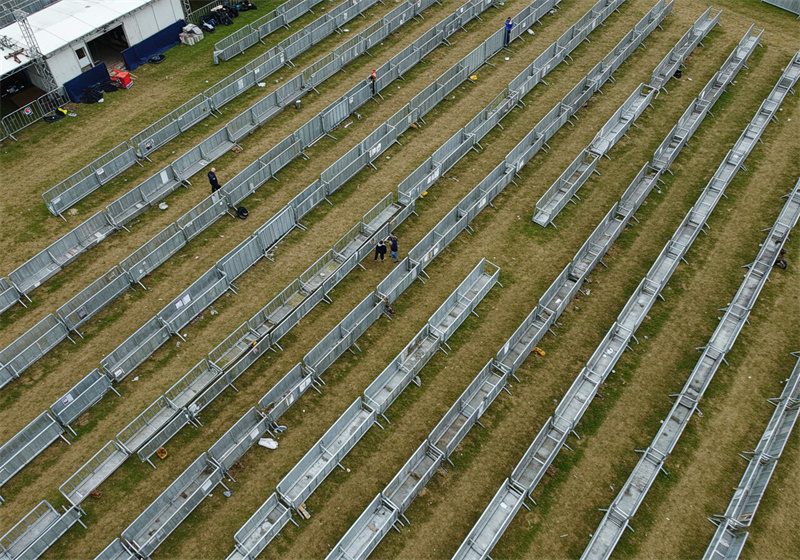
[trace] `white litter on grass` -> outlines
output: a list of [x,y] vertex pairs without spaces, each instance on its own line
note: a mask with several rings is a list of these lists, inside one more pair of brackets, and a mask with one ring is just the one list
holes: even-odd
[[342,31],[346,33],[350,32],[349,31],[349,29],[343,29]]
[[688,81],[693,81],[692,78],[687,78]]
[[505,57],[504,59],[505,61],[509,61],[510,59],[509,57]]
[[168,207],[167,203],[163,202],[162,202],[158,205],[159,209],[164,210],[168,209]]
[[131,380],[133,381],[131,382],[135,382],[139,380],[139,377],[137,376]]
[[277,449],[278,445],[278,442],[271,438],[261,438],[258,443],[261,446],[268,449]]
[[258,87],[265,87],[266,85],[266,83],[264,82],[260,82],[256,85],[258,85]]

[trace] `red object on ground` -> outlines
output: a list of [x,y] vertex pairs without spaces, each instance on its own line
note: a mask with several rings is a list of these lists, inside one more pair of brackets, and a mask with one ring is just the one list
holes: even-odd
[[133,86],[133,81],[131,77],[129,72],[125,71],[120,71],[116,70],[111,72],[111,80],[120,88],[129,89]]

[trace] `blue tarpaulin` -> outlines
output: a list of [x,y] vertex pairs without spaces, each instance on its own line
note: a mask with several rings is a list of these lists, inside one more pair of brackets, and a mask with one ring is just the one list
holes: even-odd
[[84,72],[75,78],[63,84],[63,86],[67,92],[70,98],[74,102],[85,102],[82,98],[87,90],[99,84],[109,83],[110,78],[105,63],[102,63]]
[[128,70],[132,71],[146,63],[150,57],[160,54],[162,54],[174,46],[180,44],[180,40],[179,35],[186,24],[185,20],[179,20],[155,34],[123,51],[122,55]]

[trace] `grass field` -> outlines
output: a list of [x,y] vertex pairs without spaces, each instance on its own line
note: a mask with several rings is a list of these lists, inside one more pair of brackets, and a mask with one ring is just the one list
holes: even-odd
[[[565,126],[507,189],[473,222],[474,235],[462,234],[427,269],[431,280],[413,285],[398,299],[394,321],[380,320],[358,341],[363,353],[343,355],[326,374],[322,394],[309,392],[281,420],[289,427],[275,452],[254,446],[243,458],[229,499],[215,490],[161,546],[153,558],[220,558],[233,550],[233,536],[291,468],[396,355],[483,256],[501,267],[500,281],[451,340],[450,355],[437,354],[420,374],[422,387],[409,387],[389,410],[386,430],[372,429],[343,461],[350,471],[335,470],[306,503],[312,519],[287,526],[261,558],[323,558],[404,463],[473,378],[515,330],[752,24],[766,30],[762,43],[673,166],[674,177],[636,213],[640,223],[626,229],[592,278],[590,295],[579,295],[561,318],[557,337],[548,335],[541,344],[547,356],[529,356],[508,395],[499,396],[453,456],[454,467],[440,470],[406,513],[412,524],[385,537],[373,558],[450,558],[575,378],[800,45],[800,23],[790,14],[754,0],[721,0],[722,20],[689,59],[681,80],[672,80],[598,169],[580,193],[581,203],[568,206],[547,230],[529,222],[537,200],[682,35],[709,4],[695,0],[677,0],[674,12],[616,72],[614,79],[579,112],[575,128]],[[699,237],[637,334],[641,343],[623,356],[569,442],[533,495],[538,506],[518,514],[494,550],[492,558],[572,558],[580,555],[607,507],[654,436],[693,367],[742,278],[744,265],[752,261],[800,172],[800,97],[791,94],[713,213],[708,236]],[[262,260],[238,280],[239,295],[226,294],[213,305],[217,312],[185,328],[186,342],[169,341],[119,386],[121,398],[110,394],[72,425],[78,433],[71,446],[57,441],[2,488],[0,535],[43,499],[65,505],[58,487],[142,410],[317,259],[365,213],[500,92],[507,83],[590,8],[587,0],[564,0],[560,10],[494,60],[426,117],[427,126],[410,131],[372,168],[365,169],[306,219],[308,231],[294,231],[277,248],[275,262]],[[135,88],[110,95],[104,105],[74,106],[80,117],[31,127],[15,141],[0,141],[0,235],[6,248],[0,255],[0,273],[5,274],[226,123],[233,116],[348,38],[331,36],[270,79],[229,104],[218,119],[207,119],[81,202],[67,224],[46,212],[40,193],[243,64],[291,32],[284,30],[240,56],[215,68],[211,54],[218,32],[194,47],[175,47],[164,64],[139,68]],[[660,476],[615,551],[614,558],[694,558],[702,556],[715,528],[706,518],[723,512],[746,466],[737,453],[753,450],[774,408],[764,399],[778,396],[800,349],[800,234],[788,242],[788,270],[774,269],[746,327],[699,405],[704,417],[694,417],[666,466],[670,476]],[[108,353],[310,183],[327,167],[527,4],[510,0],[473,22],[387,90],[381,104],[367,103],[334,140],[324,139],[246,201],[248,221],[222,218],[145,280],[148,290],[131,290],[87,323],[78,344],[63,343],[0,392],[0,443],[8,440],[90,371]],[[93,558],[381,281],[393,264],[367,260],[333,291],[333,303],[318,306],[282,342],[285,351],[263,357],[202,414],[204,428],[187,428],[168,444],[169,456],[154,469],[132,457],[100,487],[103,497],[84,501],[86,530],[75,526],[43,558]],[[401,257],[500,161],[654,4],[654,0],[630,0],[571,55],[575,62],[557,68],[483,142],[482,153],[470,152],[417,203],[417,213],[398,228]],[[0,347],[4,347],[209,194],[204,171],[167,199],[169,210],[151,209],[78,259],[32,294],[33,304],[0,315]],[[289,109],[242,142],[243,152],[226,154],[214,164],[223,183],[460,5],[452,0],[435,7],[330,80],[297,111]],[[796,558],[800,545],[800,435],[793,433],[752,525],[744,558]],[[362,30],[396,6],[390,1],[348,24],[352,34]],[[237,20],[263,15],[269,3]],[[316,17],[309,14],[291,26],[293,31]]]

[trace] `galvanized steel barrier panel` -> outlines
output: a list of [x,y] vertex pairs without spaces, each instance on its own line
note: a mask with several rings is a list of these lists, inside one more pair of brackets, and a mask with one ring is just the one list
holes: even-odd
[[391,304],[404,292],[407,287],[411,285],[418,276],[420,271],[418,264],[407,257],[394,267],[390,273],[379,284],[376,289],[376,293],[384,300],[386,304]]
[[211,460],[227,473],[231,468],[242,456],[267,430],[269,426],[269,420],[255,408],[251,408],[224,434],[209,448],[208,454]]
[[210,466],[208,457],[204,452],[140,515],[123,531],[122,537],[141,557],[149,557],[177,527],[222,480],[222,474],[219,468],[213,468],[209,474],[205,472]]
[[138,556],[134,553],[130,551],[124,541],[120,538],[117,538],[99,554],[98,554],[95,560],[137,560]]
[[8,114],[2,117],[3,138],[10,137],[15,140],[14,134],[27,127],[37,122],[47,114],[54,111],[70,102],[70,99],[63,86],[47,93],[35,100],[31,103]]
[[264,413],[271,424],[275,424],[279,419],[294,403],[313,384],[313,376],[304,374],[302,363],[298,363],[261,398],[258,403],[259,409]]
[[320,202],[326,198],[326,191],[325,186],[319,179],[316,180],[288,203],[294,211],[295,219],[298,224],[302,218],[317,206]]
[[286,206],[261,227],[253,234],[258,237],[261,248],[265,255],[284,237],[296,227],[296,221],[294,211],[290,206]]
[[327,556],[325,560],[347,560],[366,559],[377,546],[385,535],[391,530],[398,518],[399,512],[393,504],[378,494],[348,530]]
[[3,277],[0,277],[0,313],[3,313],[19,301],[23,304],[24,307],[28,307],[20,300],[20,294],[7,278]]
[[83,290],[60,307],[56,313],[70,330],[75,330],[127,290],[130,286],[130,278],[116,265],[108,272],[93,282]]
[[45,203],[48,209],[52,214],[63,218],[62,213],[73,205],[87,196],[101,186],[110,181],[137,162],[137,155],[127,141],[120,144],[84,168],[42,194]]
[[762,1],[785,10],[797,15],[800,16],[800,0],[760,0]]
[[266,547],[279,532],[291,519],[291,510],[281,503],[277,493],[273,493],[243,525],[235,534],[236,550],[228,557],[232,560],[236,557],[237,551],[244,559],[254,560]]
[[250,236],[243,241],[238,246],[217,262],[217,266],[224,274],[231,283],[247,270],[255,264],[263,257],[263,252],[258,237],[254,236]]
[[112,387],[111,380],[98,369],[94,369],[51,406],[50,410],[63,426],[74,434],[75,433],[68,425],[77,418],[85,411],[101,399]]
[[381,493],[387,499],[397,508],[400,514],[404,513],[422,489],[434,475],[443,462],[443,454],[426,439],[417,449]]
[[0,538],[0,551],[5,552],[4,557],[15,560],[20,557],[27,547],[60,516],[48,501],[44,500],[36,506],[22,519]]
[[58,438],[63,436],[64,428],[53,418],[49,412],[45,411],[20,431],[0,448],[0,488],[25,466],[36,457]]
[[118,382],[125,378],[129,373],[148,358],[162,345],[166,342],[170,335],[169,329],[161,323],[159,317],[153,317],[116,348],[107,356],[101,360],[101,366],[104,372]]
[[167,324],[172,332],[176,333],[185,326],[204,309],[224,293],[230,287],[226,275],[213,267],[204,274],[156,315]]
[[142,445],[177,415],[179,411],[163,394],[157,398],[154,402],[122,430],[117,435],[116,439],[128,453],[132,454],[138,451]]
[[713,8],[709,7],[697,20],[679,41],[677,45],[667,54],[653,72],[649,85],[657,89],[662,89],[665,84],[713,27],[718,24],[722,11],[717,9],[715,14],[711,14]]
[[76,523],[82,523],[80,519],[84,513],[79,507],[73,506],[67,510],[42,532],[37,537],[21,554],[16,557],[16,560],[34,560],[40,557],[45,552],[68,530]]
[[175,407],[184,408],[188,406],[191,401],[213,381],[222,374],[221,369],[210,363],[207,359],[202,359],[169,389],[165,392],[165,396]]
[[[500,268],[483,258],[480,263],[476,266],[440,307],[430,317],[428,324],[441,338],[441,342],[445,343],[459,327],[493,286],[497,283]],[[487,271],[487,264],[495,269]]]
[[185,410],[180,410],[166,425],[153,435],[136,452],[142,463],[146,461],[154,468],[156,468],[154,464],[150,461],[150,458],[184,427],[190,423],[190,414]]
[[102,210],[69,232],[45,249],[27,261],[7,276],[21,294],[27,294],[51,277],[81,254],[105,238],[113,229],[109,224],[105,215]]
[[129,274],[131,282],[139,282],[174,254],[187,243],[185,235],[176,223],[172,223],[130,255],[120,262],[120,266]]
[[316,290],[306,298],[296,307],[277,325],[274,328],[270,334],[270,343],[277,344],[279,340],[319,303],[324,300],[324,294],[322,290]]
[[311,350],[303,357],[303,364],[317,378],[348,349],[352,346],[361,335],[365,332],[367,328],[379,318],[383,312],[383,307],[375,301],[375,295],[371,293],[365,298]]
[[454,555],[453,560],[480,559],[487,558],[492,549],[499,540],[503,533],[523,504],[526,495],[524,491],[515,488],[510,479],[506,479]]
[[78,505],[125,461],[129,457],[129,453],[114,440],[111,440],[69,478],[59,489],[66,499],[73,505]]
[[42,357],[53,347],[68,337],[67,327],[55,315],[50,314],[5,348],[0,351],[0,371],[4,372],[5,376],[10,375],[17,379],[25,370]]
[[426,324],[364,391],[364,402],[378,414],[383,415],[389,407],[411,382],[441,346],[441,342],[436,333]]
[[306,500],[363,436],[375,420],[375,412],[365,409],[360,396],[336,421],[312,448],[278,484],[277,492],[286,503],[296,510]]
[[222,193],[217,192],[210,195],[188,212],[179,218],[176,223],[183,232],[188,242],[223,215],[224,215],[228,207],[225,197]]

